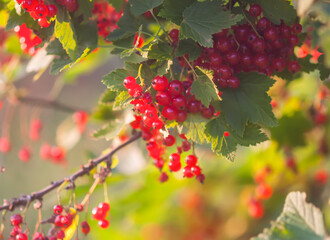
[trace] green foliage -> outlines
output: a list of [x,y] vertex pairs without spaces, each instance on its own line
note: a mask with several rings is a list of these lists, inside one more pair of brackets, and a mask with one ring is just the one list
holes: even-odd
[[321,240],[328,239],[326,231],[322,214],[320,210],[313,205],[306,202],[306,194],[299,192],[290,192],[286,198],[285,203],[283,210],[281,214],[272,225],[269,229],[265,229],[264,232],[253,238],[250,240],[275,240],[279,239],[284,240]]
[[102,81],[110,90],[119,92],[124,91],[126,90],[123,85],[123,80],[128,76],[127,70],[121,69],[117,69],[113,71],[105,76],[104,76]]
[[132,8],[132,13],[136,15],[140,15],[160,5],[161,5],[164,0],[131,0]]
[[277,125],[277,121],[272,111],[272,107],[270,104],[271,99],[268,95],[267,92],[274,83],[274,81],[269,78],[255,72],[249,73],[240,73],[236,75],[240,80],[240,85],[238,89],[224,89],[222,97],[223,101],[220,103],[221,107],[225,113],[225,117],[230,126],[232,127],[239,136],[243,136],[246,124],[249,122],[267,127],[272,127]]
[[186,118],[188,119],[183,123],[184,129],[186,134],[185,134],[187,138],[197,143],[199,143],[201,144],[205,142],[208,142],[208,137],[206,133],[205,134],[205,129],[207,122],[202,116],[198,115],[190,115]]
[[181,1],[173,0],[164,0],[163,6],[158,15],[159,16],[167,19],[178,25],[180,25],[183,19],[183,17],[182,15],[184,10],[193,3],[196,1],[194,0],[179,0]]
[[215,85],[212,81],[209,76],[200,71],[198,71],[198,78],[194,81],[193,82],[191,88],[191,93],[194,94],[196,99],[201,101],[201,103],[208,108],[212,100],[219,100],[218,91]]
[[[238,135],[234,130],[233,131],[225,120],[224,117],[220,116],[210,121],[206,125],[205,133],[211,143],[212,149],[215,153],[224,155],[222,156],[230,157],[230,154],[236,150],[238,144],[245,146],[254,145],[263,141],[267,140],[267,136],[259,130],[261,129],[255,125],[247,125],[244,131],[243,136]],[[226,137],[224,136],[224,132],[228,132],[230,136]]]
[[168,43],[159,42],[159,43],[152,45],[148,53],[148,58],[152,59],[163,60],[168,60],[172,58],[171,53],[173,50],[170,45],[166,44]]
[[186,8],[183,12],[183,20],[180,26],[180,39],[190,38],[196,41],[203,46],[208,47],[212,47],[213,42],[212,38],[212,34],[221,31],[222,29],[229,28],[233,25],[241,20],[242,16],[239,15],[233,16],[228,12],[224,12],[219,1],[208,1],[204,2],[197,2]]
[[70,22],[63,21],[61,22],[57,20],[56,19],[55,28],[55,36],[61,43],[63,47],[73,61],[76,57],[77,52],[76,45],[77,47],[76,39],[76,35],[74,31],[73,24]]
[[277,127],[270,129],[272,138],[273,139],[280,143],[280,145],[286,145],[292,147],[302,146],[305,145],[305,139],[304,134],[312,128],[312,124],[304,115],[300,110],[299,112],[295,112],[289,115],[284,115],[278,120],[279,124]]
[[179,42],[177,51],[175,52],[175,56],[178,57],[188,54],[190,62],[191,61],[193,61],[199,57],[202,49],[199,47],[197,43],[190,39],[180,40]]
[[106,124],[105,126],[98,130],[93,133],[93,137],[96,138],[105,138],[106,140],[110,140],[118,136],[119,133],[124,125],[124,121],[114,120]]

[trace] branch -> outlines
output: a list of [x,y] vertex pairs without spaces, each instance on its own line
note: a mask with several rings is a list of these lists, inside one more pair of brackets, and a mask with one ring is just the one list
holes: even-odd
[[[44,108],[52,108],[58,110],[60,110],[66,112],[73,113],[81,109],[76,108],[60,103],[53,100],[42,99],[38,98],[30,97],[19,97],[17,98],[21,103],[25,104],[32,105]],[[87,112],[89,111],[84,111]]]
[[19,206],[26,206],[31,202],[35,200],[42,200],[42,197],[46,194],[57,188],[66,181],[73,182],[78,178],[89,174],[91,170],[99,164],[112,158],[113,155],[119,150],[123,148],[129,144],[135,141],[141,137],[141,132],[139,132],[134,135],[128,140],[115,148],[105,155],[99,157],[95,159],[90,160],[88,164],[82,166],[80,170],[73,174],[59,181],[51,183],[51,184],[38,192],[34,192],[29,195],[23,195],[19,198],[14,198],[5,204],[0,206],[0,211],[7,210],[12,211]]

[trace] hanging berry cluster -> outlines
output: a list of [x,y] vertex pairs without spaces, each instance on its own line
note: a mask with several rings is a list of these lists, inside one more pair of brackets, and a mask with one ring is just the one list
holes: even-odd
[[97,24],[98,28],[98,34],[104,38],[108,36],[112,31],[118,28],[117,23],[117,22],[120,18],[122,15],[122,11],[118,12],[117,12],[113,6],[106,2],[94,2],[94,7],[92,11],[93,15],[93,18],[96,19]]
[[[237,89],[241,83],[236,74],[242,71],[247,72],[255,71],[270,76],[283,71],[287,68],[293,75],[300,70],[300,64],[295,60],[293,48],[299,43],[298,35],[302,30],[302,26],[298,23],[288,26],[283,21],[280,25],[273,24],[267,17],[261,17],[262,10],[259,4],[252,4],[249,10],[249,14],[253,17],[254,22],[233,26],[229,29],[225,29],[220,32],[213,35],[214,44],[212,48],[202,48],[202,52],[199,58],[194,61],[194,67],[198,66],[213,71],[213,81],[221,88],[228,88]],[[177,42],[177,29],[171,36],[173,42]]]
[[36,52],[36,46],[37,46],[43,41],[37,36],[33,36],[33,31],[27,27],[25,23],[24,24],[20,26],[16,26],[14,30],[16,33],[19,39],[20,45],[21,43],[21,48],[25,54],[34,55]]
[[[28,12],[33,19],[37,20],[40,27],[44,27],[45,28],[49,26],[51,22],[48,22],[48,18],[49,20],[57,14],[57,9],[56,5],[52,4],[45,4],[44,1],[40,0],[17,0],[17,3],[20,4],[24,11]],[[65,2],[77,2],[75,1],[77,0],[73,1],[70,0]],[[69,7],[67,7],[68,9],[69,11]]]
[[[200,101],[196,100],[190,93],[191,82],[187,80],[183,82],[176,80],[169,81],[165,76],[156,76],[152,82],[152,88],[157,91],[154,98],[150,92],[143,92],[142,88],[136,81],[134,77],[130,76],[124,79],[123,84],[131,96],[136,98],[130,102],[134,106],[135,120],[129,124],[134,129],[138,129],[142,130],[142,137],[147,143],[146,147],[150,157],[154,159],[154,165],[162,171],[166,162],[166,147],[171,147],[177,142],[175,137],[169,134],[164,138],[164,126],[166,121],[174,121],[181,123],[187,119],[188,113],[192,114],[196,114],[200,112],[203,117],[210,118],[214,115],[214,110],[213,106],[206,107],[202,106]],[[190,178],[194,176],[203,183],[204,177],[200,168],[197,164],[197,158],[193,155],[189,155],[186,159],[187,166],[183,168],[181,166],[180,155],[183,151],[188,152],[191,148],[191,144],[187,139],[184,134],[180,134],[182,145],[177,147],[177,152],[170,155],[168,163],[169,171],[176,172],[181,169],[184,177]],[[167,181],[168,177],[166,173],[162,172],[160,179],[161,182]],[[193,161],[188,160],[193,159]]]
[[104,229],[109,227],[110,223],[106,218],[107,218],[108,213],[110,210],[110,204],[106,202],[101,202],[97,207],[93,208],[92,213],[93,218],[96,220],[98,220],[98,226]]

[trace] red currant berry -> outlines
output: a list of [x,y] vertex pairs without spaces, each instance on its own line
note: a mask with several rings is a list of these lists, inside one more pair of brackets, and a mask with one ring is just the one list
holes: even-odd
[[38,232],[37,232],[33,235],[33,239],[31,240],[45,240],[45,239],[42,233]]
[[177,29],[172,29],[169,33],[169,35],[172,40],[172,42],[174,45],[178,42],[179,38],[179,30]]
[[180,155],[177,153],[173,153],[169,156],[169,160],[175,162],[180,162]]
[[175,172],[179,171],[181,168],[181,162],[179,161],[171,161],[169,162],[168,163],[168,164],[170,171]]
[[263,17],[259,19],[257,23],[257,30],[261,32],[263,32],[263,31],[271,26],[271,23],[269,19],[265,17]]
[[271,67],[273,71],[278,72],[282,72],[285,68],[285,61],[281,58],[278,58],[274,59],[271,63]]
[[152,123],[152,127],[155,129],[159,129],[158,130],[163,128],[164,124],[164,122],[162,120],[158,119],[157,119]]
[[170,82],[168,87],[168,91],[169,91],[171,95],[177,96],[181,94],[183,91],[184,90],[183,83],[177,80],[174,80]]
[[48,15],[46,16],[51,18],[54,17],[57,13],[57,7],[53,4],[49,4],[51,5],[47,5],[48,11]]
[[205,180],[205,175],[204,174],[200,174],[196,176],[196,180],[197,180],[201,183],[203,184]]
[[104,210],[97,207],[95,207],[94,209],[93,207],[92,214],[93,218],[97,220],[101,220],[105,218],[107,215],[107,211],[104,211]]
[[31,156],[31,152],[29,148],[27,147],[22,147],[19,151],[18,155],[19,155],[20,160],[23,162],[27,162],[29,161]]
[[60,239],[64,239],[65,237],[65,232],[63,230],[59,230],[57,234],[57,238]]
[[22,3],[22,5],[21,5],[24,10],[29,12],[34,10],[35,7],[38,3],[38,1],[32,0],[23,0]]
[[299,39],[297,35],[292,34],[289,38],[288,41],[289,39],[290,45],[292,47],[296,46],[299,42]]
[[8,153],[11,149],[11,144],[8,138],[7,137],[3,137],[1,138],[0,139],[0,151],[3,153]]
[[98,226],[99,226],[104,229],[108,228],[110,224],[108,220],[104,219],[103,219],[99,221],[98,222]]
[[264,30],[264,38],[267,40],[275,41],[278,37],[278,32],[276,28],[274,27],[270,27]]
[[216,67],[220,65],[221,65],[221,64],[223,60],[221,55],[216,53],[212,53],[214,54],[208,55],[208,56],[211,68],[212,67]]
[[110,204],[106,202],[103,202],[99,204],[98,207],[100,209],[107,212],[108,211],[110,210]]
[[262,39],[259,38],[255,40],[252,44],[252,48],[254,52],[259,53],[264,51],[266,46],[265,41]]
[[178,112],[176,108],[172,106],[165,106],[162,111],[162,115],[165,116],[163,117],[169,120],[175,120],[177,117]]
[[72,223],[72,219],[68,216],[62,216],[61,219],[62,226],[66,228],[70,226]]
[[272,196],[273,190],[271,186],[264,183],[263,184],[259,184],[256,189],[256,194],[257,198],[264,199],[268,199]]
[[227,81],[228,87],[233,88],[231,89],[235,89],[239,88],[240,84],[240,79],[239,81],[238,77],[233,75],[233,76],[230,77]]
[[184,110],[185,108],[187,103],[186,98],[182,95],[177,95],[179,96],[175,96],[172,100],[172,105],[179,110]]
[[158,91],[156,94],[156,101],[162,106],[168,106],[171,102],[171,94],[166,90],[164,91]]
[[215,75],[219,76],[221,79],[225,79],[225,80],[229,79],[232,74],[232,68],[230,66],[226,65],[222,65],[220,66],[216,69],[214,69],[215,73]]
[[42,3],[40,4],[39,2],[39,4],[35,6],[34,10],[35,14],[39,17],[37,18],[43,18],[47,16],[48,14],[48,9],[46,5]]
[[131,76],[129,76],[125,78],[123,82],[123,84],[126,89],[130,89],[136,85],[137,83],[136,84],[136,79],[133,77]]
[[62,221],[61,220],[63,216],[61,215],[57,215],[54,220],[54,224],[58,227],[63,227]]
[[262,202],[255,199],[251,199],[248,205],[248,211],[251,217],[258,219],[261,218],[264,214],[264,210]]
[[182,150],[186,152],[190,150],[191,148],[191,143],[186,140],[182,142]]
[[220,38],[215,41],[215,48],[221,52],[221,53],[225,53],[231,50],[231,44],[229,39],[227,38]]
[[26,234],[24,233],[19,233],[17,234],[15,239],[18,240],[28,240],[28,238]]
[[193,155],[188,155],[185,159],[185,163],[189,166],[195,166],[197,163],[197,157]]
[[267,55],[263,54],[259,54],[255,55],[254,59],[253,63],[254,61],[254,65],[260,69],[265,69],[268,65],[268,59]]
[[229,135],[230,135],[228,131],[225,131],[224,134],[225,137],[229,137]]
[[260,5],[258,4],[253,4],[250,6],[249,13],[250,15],[255,18],[259,16],[260,16],[260,15],[262,11],[262,9]]
[[191,167],[189,166],[185,166],[187,167],[184,167],[182,171],[183,171],[183,176],[188,178],[192,178],[194,175],[191,171]]
[[228,63],[233,66],[234,65],[238,64],[240,61],[240,56],[239,52],[235,51],[230,51],[226,53],[225,58]]
[[83,221],[82,223],[81,221],[81,230],[83,234],[87,235],[90,231],[90,227],[87,221]]
[[168,80],[165,76],[159,77],[161,76],[157,76],[153,79],[152,84],[153,88],[157,91],[161,91],[165,90],[168,86]]
[[178,111],[176,121],[180,123],[184,122],[187,118],[187,112],[184,110],[180,110],[182,111]]
[[298,23],[294,23],[296,24],[293,24],[292,28],[291,28],[294,33],[297,34],[301,33],[302,29],[302,25]]
[[164,144],[167,146],[173,146],[175,144],[176,140],[174,136],[172,135],[168,135],[164,140]]
[[299,71],[301,67],[298,61],[291,61],[287,64],[289,65],[287,66],[289,71],[293,74],[297,73]]
[[167,181],[169,177],[168,177],[167,173],[163,172],[162,172],[159,178],[159,182],[161,182],[162,183]]
[[191,172],[196,176],[197,176],[201,174],[201,168],[198,166],[192,166],[191,168]]
[[78,10],[79,6],[78,1],[76,0],[62,0],[64,4],[69,12],[74,12]]
[[63,207],[60,205],[55,205],[53,209],[53,210],[56,215],[60,215],[63,211]]
[[10,221],[11,225],[15,226],[19,226],[22,222],[23,219],[21,215],[17,214],[14,214],[16,215],[12,215],[10,218]]
[[243,53],[245,54],[242,54],[240,63],[244,69],[248,69],[251,68],[252,62],[252,55],[248,53]]
[[188,112],[193,113],[191,114],[195,114],[199,112],[201,107],[201,102],[197,100],[190,100],[187,105],[187,108]]
[[75,208],[78,212],[82,212],[84,209],[84,205],[80,204],[77,204],[75,207]]
[[204,118],[209,119],[212,117],[213,117],[214,112],[214,108],[211,104],[208,108],[204,107],[201,109],[201,114]]

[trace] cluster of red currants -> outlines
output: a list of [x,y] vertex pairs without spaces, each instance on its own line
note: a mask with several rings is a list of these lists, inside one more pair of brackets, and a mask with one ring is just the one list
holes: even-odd
[[65,6],[66,8],[69,12],[73,12],[77,11],[79,7],[78,0],[56,0],[56,2],[60,5]]
[[95,2],[94,5],[92,12],[94,16],[92,17],[96,19],[96,20],[98,28],[98,34],[101,36],[106,37],[114,30],[118,28],[117,23],[117,22],[120,18],[122,15],[122,11],[118,12],[109,3],[105,2]]
[[[295,59],[294,52],[294,48],[299,42],[298,34],[302,31],[302,26],[298,23],[288,26],[283,21],[280,25],[273,24],[267,17],[261,17],[262,10],[259,4],[252,4],[249,10],[249,14],[254,18],[254,22],[248,24],[236,25],[229,29],[225,29],[220,32],[213,35],[214,44],[212,48],[205,48],[204,46],[200,57],[193,62],[194,66],[198,66],[213,71],[213,81],[221,88],[230,88],[235,89],[239,87],[240,81],[236,75],[239,72],[247,72],[256,71],[269,76],[284,71],[286,67],[293,74],[300,70],[300,64]],[[173,29],[170,33],[173,46],[178,42],[178,29]]]
[[[47,18],[51,18],[55,16],[57,13],[57,9],[56,5],[52,4],[46,5],[43,0],[16,0],[18,4],[21,4],[22,8],[29,13],[32,18],[38,21],[39,26],[42,27],[48,27],[50,24],[47,19]],[[68,2],[70,2],[69,1],[65,1]]]
[[257,219],[263,217],[264,213],[264,206],[262,201],[265,200],[269,199],[272,195],[273,193],[273,189],[270,185],[266,183],[266,179],[269,175],[272,172],[270,167],[268,166],[267,166],[258,172],[257,172],[254,179],[257,184],[254,195],[249,201],[248,204],[248,212],[250,216]]
[[74,113],[73,118],[78,130],[81,134],[85,132],[87,121],[88,123],[88,118],[89,118],[87,113],[84,111],[78,111]]
[[21,215],[19,214],[15,214],[10,217],[10,222],[13,227],[13,228],[10,233],[10,236],[8,240],[28,240],[27,233],[25,230],[23,233],[21,226],[23,219]]
[[52,146],[46,143],[45,143],[41,146],[40,151],[40,157],[45,160],[50,160],[52,163],[57,164],[63,164],[65,161],[66,152],[64,148],[60,146]]
[[106,202],[101,202],[97,207],[93,208],[92,213],[93,218],[96,220],[98,220],[98,226],[104,229],[109,227],[110,223],[106,218],[107,218],[108,213],[110,210],[110,204]]
[[[183,82],[176,80],[169,82],[165,76],[157,76],[153,79],[152,84],[153,89],[156,90],[155,98],[148,92],[143,93],[143,89],[136,81],[134,77],[130,76],[124,79],[123,84],[131,96],[136,98],[130,102],[134,106],[135,118],[130,124],[133,129],[141,129],[143,140],[147,141],[146,147],[150,157],[154,159],[154,164],[161,172],[165,164],[164,156],[166,152],[166,147],[170,147],[177,143],[176,138],[169,133],[165,138],[163,128],[166,121],[176,121],[180,123],[184,122],[187,118],[187,111],[190,113],[196,113],[200,111],[204,117],[209,118],[213,116],[214,110],[212,106],[208,108],[202,108],[201,103],[191,96],[187,104],[186,96],[182,94],[185,90],[189,90],[191,84],[187,81]],[[182,141],[181,146],[177,146],[177,153],[170,155],[176,156],[168,162],[169,170],[173,172],[178,172],[181,168],[180,155],[183,151],[188,152],[191,148],[191,144],[187,139],[184,134],[178,134]],[[188,164],[183,170],[183,175],[189,178],[196,176],[198,180],[203,181],[205,176],[201,173],[201,169],[196,164],[198,159],[193,155],[188,155],[196,160],[195,164]],[[167,172],[162,172],[159,180],[162,182],[167,181],[168,177]]]
[[19,41],[21,45],[21,48],[25,54],[34,55],[36,52],[36,46],[40,44],[43,41],[37,36],[33,36],[33,31],[27,27],[25,23],[24,24],[20,26],[16,26],[14,29],[19,39]]

